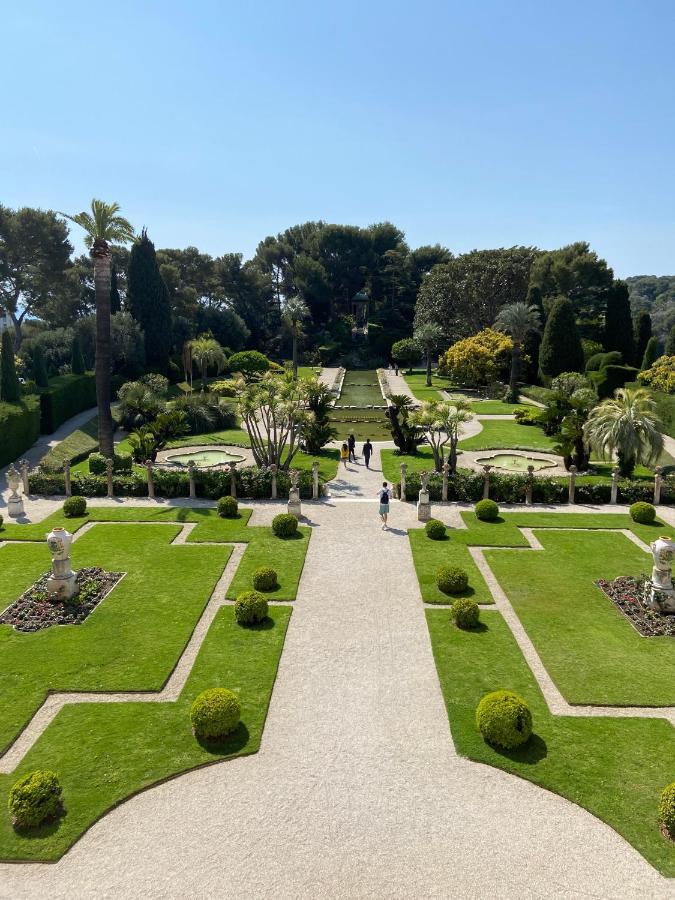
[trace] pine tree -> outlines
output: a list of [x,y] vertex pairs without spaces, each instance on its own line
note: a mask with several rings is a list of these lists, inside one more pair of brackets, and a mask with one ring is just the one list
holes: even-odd
[[616,281],[608,291],[605,321],[604,345],[606,352],[615,351],[621,351],[625,365],[629,365],[634,357],[635,351],[633,337],[633,326],[632,322],[628,288],[624,281]]
[[635,364],[639,366],[642,361],[648,342],[652,335],[652,326],[650,314],[645,310],[641,310],[638,316],[635,325],[635,353],[634,360]]
[[0,400],[11,402],[17,402],[20,398],[20,386],[15,366],[14,347],[14,343],[9,330],[2,331],[0,363]]
[[673,325],[666,340],[665,347],[665,355],[670,356],[675,356],[675,325]]
[[111,315],[112,315],[121,311],[121,300],[117,283],[117,272],[115,264],[113,262],[111,269]]
[[32,356],[32,370],[33,378],[39,388],[48,388],[49,384],[47,371],[44,354],[42,346],[38,344],[34,348]]
[[72,344],[71,361],[71,370],[73,374],[83,374],[85,371],[85,364],[82,351],[81,344],[79,337],[75,336]]
[[171,316],[169,292],[159,270],[154,246],[144,229],[139,240],[133,245],[130,255],[127,280],[127,306],[132,315],[141,326],[144,332],[147,367],[151,370],[167,374],[171,344]]
[[658,345],[658,339],[655,337],[651,337],[648,342],[645,350],[641,364],[641,370],[643,371],[649,369],[660,356]]
[[544,379],[550,379],[564,372],[575,371],[583,371],[584,365],[584,355],[572,305],[566,297],[559,297],[552,305],[545,326],[539,353],[539,365],[541,374]]

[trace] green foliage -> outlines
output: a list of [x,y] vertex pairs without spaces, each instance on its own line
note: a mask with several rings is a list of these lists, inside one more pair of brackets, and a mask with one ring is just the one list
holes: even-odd
[[127,430],[149,424],[165,407],[165,402],[154,390],[151,386],[139,380],[126,382],[120,388],[118,392],[120,421]]
[[505,373],[509,358],[513,350],[513,340],[508,336],[489,327],[478,333],[454,343],[439,360],[439,373],[450,377],[455,383],[468,386],[486,385],[494,381]]
[[209,384],[209,391],[223,397],[230,398],[234,398],[237,394],[235,382],[230,380],[224,380],[220,381],[214,381]]
[[444,523],[437,519],[430,519],[425,526],[426,536],[433,540],[443,540],[446,535],[446,527]]
[[589,377],[596,390],[599,399],[603,399],[612,397],[617,389],[623,388],[626,383],[634,381],[638,374],[638,370],[630,366],[614,365],[604,365],[599,371],[589,373]]
[[252,581],[253,587],[256,591],[276,591],[279,585],[277,571],[270,566],[262,566],[255,570]]
[[337,431],[332,427],[329,416],[332,406],[333,395],[330,389],[315,378],[311,378],[306,380],[307,402],[307,408],[311,415],[301,424],[300,435],[305,451],[312,454],[318,453],[327,443],[336,437]]
[[62,424],[70,418],[96,405],[96,384],[93,372],[80,375],[73,374],[58,376],[49,380],[49,388],[40,392],[41,418],[41,430],[43,434],[51,434]]
[[274,516],[272,523],[272,528],[276,537],[285,538],[293,537],[297,534],[298,528],[298,520],[291,514],[284,513]]
[[647,502],[642,502],[638,501],[630,506],[629,512],[633,521],[640,524],[650,525],[656,520],[656,510],[654,506]]
[[[100,452],[91,452],[88,458],[88,466],[89,472],[93,475],[106,475],[107,471],[107,459]],[[129,473],[132,471],[133,461],[131,454],[123,453],[115,453],[113,456],[113,471],[117,473]]]
[[40,434],[40,414],[39,397],[30,394],[17,403],[0,402],[0,468],[18,459],[38,438]]
[[87,510],[87,502],[85,498],[86,497],[73,495],[65,500],[63,506],[63,513],[68,518],[76,518],[84,516]]
[[577,372],[564,372],[552,379],[550,387],[552,391],[570,398],[576,391],[589,387],[588,379],[583,375]]
[[666,340],[664,351],[666,356],[670,356],[671,357],[675,356],[675,325],[673,325],[670,330],[668,336]]
[[[653,390],[662,392],[665,394],[671,394],[675,393],[675,355],[669,356],[664,355],[657,360],[649,369],[640,372],[637,377],[640,383],[649,385]],[[666,416],[660,416],[665,420]]]
[[127,277],[127,292],[126,307],[142,328],[144,335],[146,360],[148,367],[163,373],[168,371],[171,346],[171,310],[168,290],[159,270],[154,245],[143,228],[140,238],[131,247]]
[[653,365],[659,357],[658,341],[656,337],[650,337],[647,343],[641,362],[641,370],[644,371],[652,367]]
[[39,388],[49,388],[49,383],[44,353],[40,344],[37,344],[33,350],[32,365],[32,373],[33,379]]
[[202,392],[193,392],[175,399],[172,403],[172,411],[183,413],[191,435],[196,435],[213,431],[235,428],[236,418],[232,403],[228,399],[214,394]]
[[9,330],[3,331],[0,343],[0,400],[11,403],[19,401],[21,395],[20,386],[16,370],[14,351],[14,343]]
[[265,355],[258,351],[252,350],[247,351],[241,351],[232,355],[228,361],[228,367],[231,372],[236,373],[240,373],[244,378],[249,379],[268,371],[270,367],[270,362]]
[[513,750],[527,742],[532,734],[532,716],[527,703],[516,693],[506,690],[492,691],[482,698],[476,710],[476,726],[488,744],[508,750]]
[[[239,625],[250,625],[257,624],[267,617],[269,608],[267,599],[257,589],[244,592],[237,596],[235,603],[235,617]],[[275,588],[268,588],[269,591]]]
[[633,326],[629,298],[628,285],[622,281],[615,281],[608,292],[605,320],[604,347],[607,351],[616,350],[620,351],[626,361],[630,363],[633,359],[635,354],[635,345],[633,335]]
[[494,522],[499,516],[499,507],[495,501],[485,498],[487,499],[482,499],[475,504],[474,510],[477,517],[480,521]]
[[642,309],[639,313],[635,322],[634,330],[635,332],[634,338],[635,350],[634,357],[632,361],[636,366],[640,366],[648,343],[652,335],[652,327],[651,318],[647,310]]
[[422,351],[417,341],[412,338],[404,338],[392,344],[391,351],[391,357],[400,365],[409,369],[420,359]]
[[436,574],[436,583],[439,590],[444,593],[453,595],[462,593],[468,588],[468,575],[466,571],[456,566],[446,565],[439,568]]
[[659,822],[674,839],[675,837],[675,781],[662,790],[659,802],[658,813]]
[[85,373],[85,365],[80,338],[76,335],[73,339],[71,357],[71,368],[72,374],[80,375]]
[[8,805],[14,826],[20,830],[24,829],[29,830],[34,829],[52,820],[62,811],[62,791],[58,777],[54,772],[46,770],[36,770],[26,774],[14,783],[10,791]]
[[585,371],[588,373],[599,370],[610,365],[623,365],[623,354],[619,351],[611,351],[609,352],[596,354],[590,358],[586,364]]
[[239,513],[238,510],[238,503],[235,497],[229,495],[218,498],[217,507],[218,515],[223,518],[237,518]]
[[603,353],[603,345],[598,341],[582,338],[581,343],[586,363],[594,356]]
[[581,371],[584,367],[584,355],[576,323],[573,305],[566,298],[560,297],[553,303],[546,321],[539,353],[539,364],[542,375],[546,378],[552,378],[564,372]]
[[464,597],[454,601],[451,608],[451,616],[457,626],[462,629],[467,630],[474,629],[478,624],[480,611],[477,603],[472,598]]
[[193,731],[198,740],[211,741],[220,740],[233,731],[239,723],[241,715],[241,707],[237,694],[225,688],[211,688],[203,691],[197,696],[192,705],[190,712],[190,719]]

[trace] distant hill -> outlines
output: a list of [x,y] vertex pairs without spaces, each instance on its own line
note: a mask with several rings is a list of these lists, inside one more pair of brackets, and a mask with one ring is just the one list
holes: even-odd
[[644,309],[648,311],[651,317],[653,334],[663,341],[675,323],[675,275],[669,276],[656,276],[644,275],[625,278],[630,290],[629,296],[633,315]]

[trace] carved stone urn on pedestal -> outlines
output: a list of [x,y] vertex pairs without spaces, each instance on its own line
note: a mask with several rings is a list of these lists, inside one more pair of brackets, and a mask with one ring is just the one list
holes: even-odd
[[61,527],[55,527],[46,537],[49,550],[52,556],[52,571],[47,581],[47,592],[60,600],[69,600],[79,592],[76,580],[76,573],[71,569],[70,550],[73,537],[67,530]]

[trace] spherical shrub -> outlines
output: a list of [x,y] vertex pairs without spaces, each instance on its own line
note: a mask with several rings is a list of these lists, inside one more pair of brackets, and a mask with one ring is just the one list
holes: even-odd
[[278,578],[277,573],[272,567],[260,567],[253,573],[253,586],[256,591],[272,591],[278,589]]
[[425,526],[426,536],[433,540],[442,540],[446,534],[446,527],[444,523],[437,519],[430,519]]
[[632,504],[629,511],[631,517],[636,523],[648,525],[654,523],[656,516],[656,510],[654,506],[647,502],[643,502],[639,501]]
[[505,690],[490,692],[482,698],[476,710],[476,724],[483,737],[489,744],[509,750],[514,749],[523,744],[528,740],[532,732],[532,717],[529,708],[523,699],[513,692]]
[[258,623],[264,619],[268,614],[268,603],[265,597],[257,590],[253,590],[244,592],[238,596],[235,602],[235,618],[240,625],[246,625]]
[[298,528],[298,522],[294,515],[285,513],[275,516],[272,522],[272,528],[275,535],[282,538],[286,538],[294,536],[297,532]]
[[87,508],[87,502],[85,498],[80,496],[71,496],[63,503],[63,510],[64,514],[67,518],[78,517],[85,515]]
[[670,835],[675,839],[675,781],[664,789],[661,794],[658,811],[660,825],[663,825]]
[[455,566],[443,566],[437,571],[436,578],[437,587],[444,593],[449,594],[456,594],[460,593],[466,589],[468,585],[468,574],[462,569]]
[[217,503],[217,511],[219,516],[225,518],[236,518],[238,515],[238,501],[233,497],[228,495],[220,498]]
[[241,709],[238,697],[230,690],[223,688],[211,688],[200,693],[192,704],[190,715],[193,732],[198,739],[207,740],[217,740],[224,737],[235,729],[240,721]]
[[474,509],[477,519],[484,521],[494,521],[498,518],[499,512],[499,507],[495,501],[488,499],[483,499],[476,503]]
[[53,772],[46,770],[35,770],[25,775],[14,784],[10,791],[8,805],[14,826],[21,829],[30,829],[35,828],[55,818],[62,809],[62,792],[57,775]]
[[479,608],[476,602],[470,598],[459,598],[453,604],[451,608],[451,615],[458,627],[465,630],[470,630],[477,626],[479,619]]

